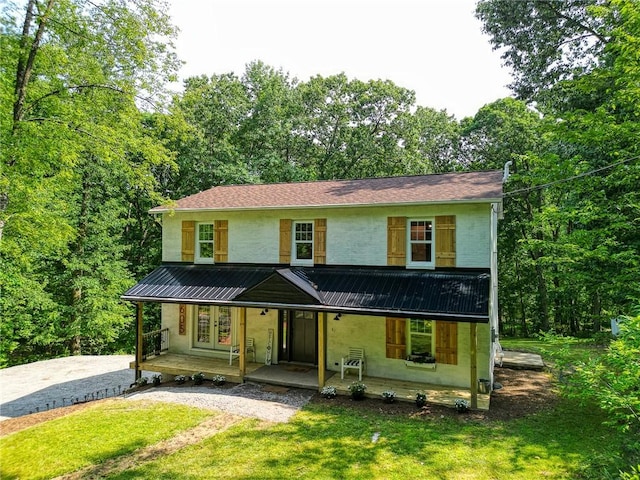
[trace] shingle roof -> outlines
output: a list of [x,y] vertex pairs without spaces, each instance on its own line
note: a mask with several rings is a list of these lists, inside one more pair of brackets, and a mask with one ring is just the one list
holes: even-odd
[[152,214],[172,210],[196,210],[201,209],[216,210],[314,207],[361,205],[376,205],[409,204],[480,201],[485,202],[495,201],[502,198],[502,172],[497,170],[491,171],[450,173],[429,175],[375,178],[352,180],[335,180],[311,182],[218,186],[178,200],[174,206],[162,206],[151,209]]
[[472,322],[488,322],[489,275],[487,271],[431,271],[365,267],[292,267],[241,265],[200,265],[166,264],[159,267],[122,296],[123,300],[136,301],[203,304],[219,304],[262,308],[266,307],[287,308],[372,315],[424,318]]

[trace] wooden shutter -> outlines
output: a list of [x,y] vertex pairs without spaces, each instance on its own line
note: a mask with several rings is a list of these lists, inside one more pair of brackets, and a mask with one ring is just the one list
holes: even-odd
[[214,223],[214,247],[215,251],[214,256],[214,262],[228,262],[228,220],[216,220]]
[[436,250],[435,267],[456,267],[456,231],[455,216],[451,215],[449,216],[436,216],[435,220],[436,244]]
[[181,257],[182,261],[187,262],[194,262],[195,240],[195,221],[182,221],[182,240]]
[[292,220],[288,219],[281,219],[280,222],[279,257],[279,262],[282,263],[289,264],[291,261],[291,249],[292,241],[291,237],[292,231]]
[[393,266],[406,266],[406,217],[388,217],[387,242],[387,264]]
[[436,340],[436,361],[439,363],[457,365],[457,330],[458,324],[455,322],[437,321],[435,322]]
[[406,359],[406,319],[402,318],[398,318],[386,317],[386,357],[396,359]]
[[313,234],[314,244],[314,264],[326,264],[326,238],[327,226],[326,219],[315,219],[314,224],[314,230]]

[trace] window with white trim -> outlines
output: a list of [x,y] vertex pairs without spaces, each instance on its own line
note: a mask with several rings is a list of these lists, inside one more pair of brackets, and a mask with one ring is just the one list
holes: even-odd
[[214,223],[197,223],[196,249],[195,256],[196,262],[203,263],[214,263]]
[[313,229],[314,221],[295,221],[293,224],[293,248],[292,263],[313,265]]
[[430,219],[410,219],[409,224],[408,247],[409,256],[408,261],[408,265],[426,267],[434,266],[434,222]]
[[417,319],[408,319],[407,340],[407,354],[410,360],[421,362],[428,357],[435,357],[434,345],[433,320]]

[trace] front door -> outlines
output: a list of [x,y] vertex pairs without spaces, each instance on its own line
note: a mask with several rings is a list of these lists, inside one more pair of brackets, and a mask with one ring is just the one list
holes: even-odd
[[230,307],[216,307],[208,305],[197,305],[194,333],[194,347],[218,350],[229,350],[231,346],[232,336],[232,319]]
[[280,324],[279,333],[279,361],[302,363],[317,365],[317,315],[315,312],[296,310],[281,310],[279,320]]

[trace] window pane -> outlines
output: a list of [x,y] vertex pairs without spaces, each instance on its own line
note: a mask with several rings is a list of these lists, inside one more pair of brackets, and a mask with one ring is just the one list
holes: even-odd
[[198,317],[197,338],[197,342],[204,343],[208,343],[210,340],[211,318],[210,317],[210,306],[198,306]]
[[231,319],[231,311],[230,307],[218,307],[218,322],[217,343],[220,345],[231,345],[231,330],[232,326]]
[[425,355],[431,353],[431,335],[415,334],[411,334],[411,355]]
[[310,243],[296,243],[296,258],[300,260],[310,260],[312,257],[312,247]]
[[200,243],[200,249],[199,256],[202,258],[213,258],[213,243]]
[[199,240],[205,240],[212,241],[213,239],[213,225],[211,224],[201,224],[197,227],[199,227]]
[[431,245],[426,243],[416,243],[411,245],[411,261],[416,262],[431,262]]

